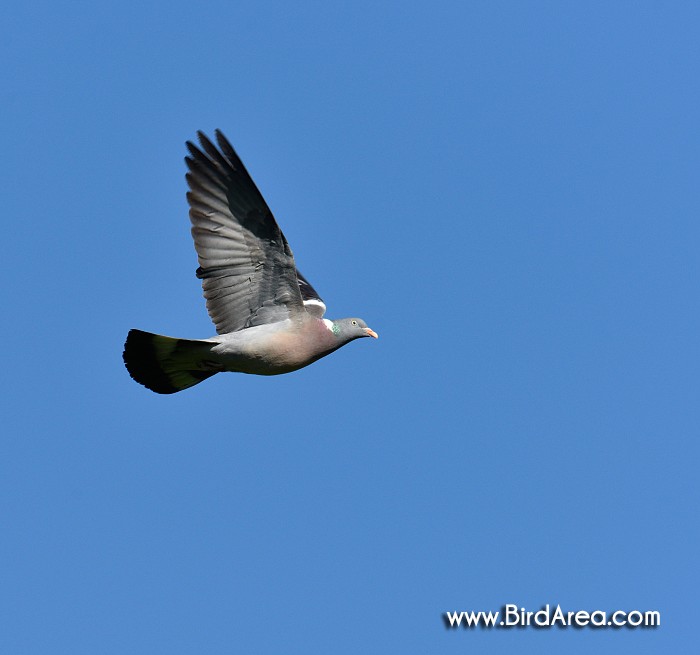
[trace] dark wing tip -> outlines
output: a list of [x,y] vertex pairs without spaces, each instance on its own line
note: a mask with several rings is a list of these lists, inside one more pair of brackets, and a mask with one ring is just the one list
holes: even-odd
[[221,147],[221,142],[219,145],[219,149],[201,130],[197,132],[197,136],[204,151],[212,163],[223,170],[229,170],[233,167],[234,171],[236,167],[233,162],[227,159],[227,152],[225,148]]
[[224,151],[229,150],[234,150],[231,144],[221,130],[217,128],[214,133],[217,142],[220,148]]
[[203,131],[199,130],[196,132],[199,142],[206,150],[214,145],[212,143]]
[[[215,140],[221,148],[226,147],[232,149],[231,143],[219,128],[214,129]],[[199,141],[206,150],[208,146],[214,146],[213,141],[201,130],[197,130],[196,134]],[[186,143],[188,149],[197,148],[189,139]]]

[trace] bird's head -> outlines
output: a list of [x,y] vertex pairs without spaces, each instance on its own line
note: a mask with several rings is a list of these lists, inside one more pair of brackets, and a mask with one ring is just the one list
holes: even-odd
[[346,318],[331,321],[327,319],[323,319],[326,325],[341,341],[346,342],[359,338],[366,337],[378,338],[378,334],[371,329],[366,325],[365,321],[359,318]]

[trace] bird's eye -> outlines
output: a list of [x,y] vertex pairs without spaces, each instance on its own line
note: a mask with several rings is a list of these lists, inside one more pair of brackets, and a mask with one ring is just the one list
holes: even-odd
[[353,326],[357,326],[357,321],[353,320],[352,323]]

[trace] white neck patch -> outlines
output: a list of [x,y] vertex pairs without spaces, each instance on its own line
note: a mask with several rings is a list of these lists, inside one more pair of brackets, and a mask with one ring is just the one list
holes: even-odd
[[321,320],[323,321],[329,331],[333,332],[333,321],[325,318]]

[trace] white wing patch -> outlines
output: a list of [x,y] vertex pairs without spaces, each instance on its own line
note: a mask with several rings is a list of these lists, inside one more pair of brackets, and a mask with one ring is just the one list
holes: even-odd
[[309,314],[318,318],[321,318],[324,314],[326,310],[326,306],[324,302],[319,299],[314,298],[312,299],[304,300],[303,303],[306,310]]

